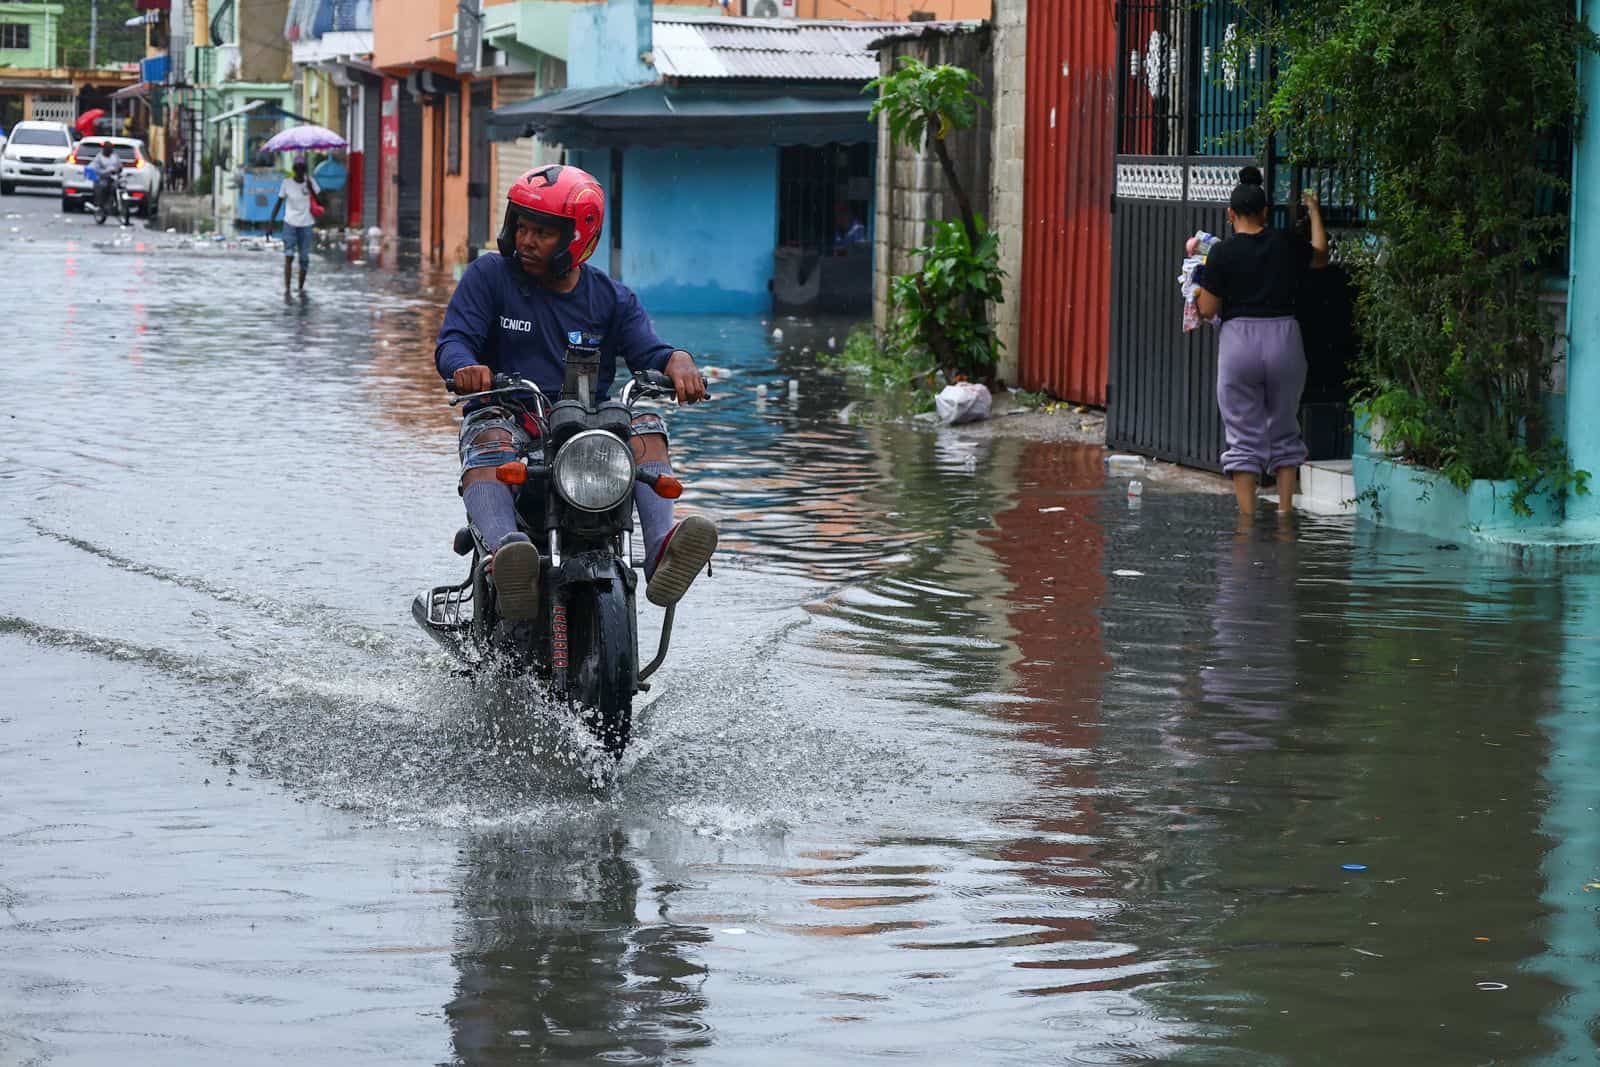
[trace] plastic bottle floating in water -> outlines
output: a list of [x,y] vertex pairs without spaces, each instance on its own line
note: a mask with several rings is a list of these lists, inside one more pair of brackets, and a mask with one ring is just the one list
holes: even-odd
[[1135,479],[1129,482],[1128,486],[1127,493],[1130,498],[1142,497],[1144,489],[1142,481]]

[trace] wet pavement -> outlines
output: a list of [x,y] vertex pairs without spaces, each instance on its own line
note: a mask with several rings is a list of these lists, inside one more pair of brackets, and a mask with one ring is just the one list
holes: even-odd
[[1336,520],[1235,531],[1229,498],[1152,486],[1134,503],[1091,446],[841,423],[846,386],[813,367],[838,325],[789,323],[777,346],[759,321],[663,317],[661,332],[733,372],[713,404],[672,416],[686,503],[722,517],[724,562],[681,606],[674,649],[610,793],[590,790],[580,739],[518,687],[459,678],[408,617],[414,591],[458,576],[453,423],[428,357],[449,281],[319,258],[306,299],[283,300],[276,256],[62,218],[53,198],[0,199],[5,339],[0,399],[0,1064],[822,1063],[1593,1064],[1600,1017],[1600,627],[1600,573],[1526,573],[1471,552]]

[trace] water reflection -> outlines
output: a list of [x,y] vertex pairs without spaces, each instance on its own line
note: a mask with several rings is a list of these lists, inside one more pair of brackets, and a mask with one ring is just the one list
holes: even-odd
[[[1386,1062],[1480,1062],[1486,1054],[1518,1062],[1549,1047],[1533,1019],[1557,991],[1548,983],[1525,980],[1489,1003],[1477,982],[1519,967],[1537,916],[1539,741],[1536,716],[1510,710],[1509,694],[1543,707],[1549,689],[1554,616],[1547,588],[1484,560],[1441,553],[1429,542],[1308,523],[1294,543],[1268,536],[1221,545],[1216,555],[1216,617],[1206,655],[1192,662],[1202,700],[1186,708],[1173,781],[1154,790],[1146,816],[1180,842],[1165,857],[1171,879],[1145,936],[1204,966],[1152,996],[1162,1011],[1181,1012],[1209,1025],[1194,1055],[1204,1062],[1300,1063],[1307,1048],[1337,1048]],[[1330,999],[1349,1010],[1326,1011]]]
[[1230,724],[1213,733],[1206,746],[1224,750],[1273,747],[1273,733],[1282,727],[1294,689],[1297,648],[1297,585],[1300,579],[1298,541],[1292,526],[1284,524],[1263,532],[1248,526],[1228,538],[1218,538],[1219,549],[1216,570],[1216,593],[1211,606],[1212,634],[1210,661],[1201,667],[1201,693],[1204,700],[1220,708]]
[[510,831],[472,835],[461,850],[457,904],[460,914],[453,961],[458,973],[455,998],[445,1006],[458,1062],[468,1064],[684,1061],[711,1043],[703,987],[707,968],[695,958],[709,937],[704,928],[674,924],[668,917],[675,888],[670,882],[646,886],[622,826],[603,819],[596,826],[573,826],[554,833]]
[[[1549,798],[1538,830],[1550,846],[1541,865],[1545,914],[1542,933],[1543,951],[1527,963],[1528,972],[1558,981],[1567,993],[1550,1004],[1542,1021],[1553,1033],[1551,1063],[1582,1063],[1600,1048],[1600,983],[1594,979],[1600,966],[1600,841],[1600,775],[1595,774],[1594,757],[1600,750],[1600,718],[1594,711],[1600,700],[1600,581],[1594,575],[1574,575],[1564,580],[1566,631],[1559,706],[1544,721],[1548,745],[1543,780]],[[1511,983],[1521,976],[1486,980]]]

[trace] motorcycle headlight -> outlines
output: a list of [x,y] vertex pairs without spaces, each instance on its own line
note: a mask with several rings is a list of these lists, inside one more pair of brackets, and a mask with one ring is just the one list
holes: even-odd
[[553,476],[556,489],[571,506],[587,512],[604,512],[620,504],[632,488],[636,473],[632,449],[623,441],[605,430],[587,430],[576,435],[558,451],[553,464]]

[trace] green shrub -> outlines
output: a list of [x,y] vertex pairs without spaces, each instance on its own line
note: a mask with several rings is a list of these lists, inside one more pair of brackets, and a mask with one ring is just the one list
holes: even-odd
[[1281,57],[1258,130],[1264,144],[1276,136],[1293,160],[1317,166],[1334,159],[1366,176],[1356,187],[1372,234],[1366,254],[1350,256],[1359,285],[1358,324],[1364,346],[1355,381],[1359,406],[1381,420],[1384,449],[1441,472],[1462,489],[1475,478],[1509,479],[1518,483],[1514,507],[1526,515],[1528,497],[1537,490],[1586,492],[1587,472],[1572,471],[1563,444],[1549,433],[1545,406],[1558,328],[1539,301],[1550,266],[1559,261],[1568,234],[1568,176],[1539,162],[1575,125],[1581,101],[1577,62],[1598,43],[1565,0],[1301,0],[1273,21],[1276,2],[1257,0],[1266,43]]
[[974,94],[979,79],[968,70],[948,65],[930,67],[913,57],[901,57],[895,70],[869,83],[865,90],[879,94],[870,116],[884,115],[894,144],[919,149],[926,140],[932,147],[959,208],[960,220],[932,222],[927,243],[914,251],[923,263],[918,271],[896,277],[891,281],[889,347],[902,355],[924,352],[951,378],[991,379],[1001,347],[989,321],[988,305],[1002,300],[998,240],[975,211],[944,141],[951,131],[970,127],[983,101]]
[[945,384],[945,378],[935,363],[924,353],[908,349],[887,337],[880,337],[870,328],[862,327],[851,331],[840,353],[822,353],[822,366],[851,374],[859,378],[871,392],[888,401],[891,411],[903,404],[912,414],[933,410],[935,392]]

